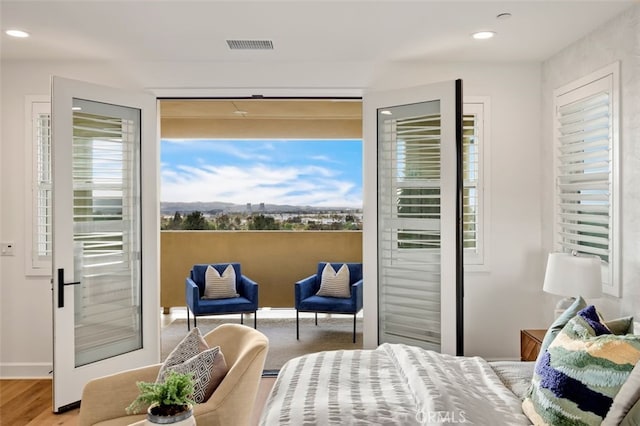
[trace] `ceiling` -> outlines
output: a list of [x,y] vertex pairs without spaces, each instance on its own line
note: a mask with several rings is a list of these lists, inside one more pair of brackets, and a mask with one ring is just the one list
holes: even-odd
[[283,100],[275,99],[253,100],[249,99],[227,100],[160,100],[161,118],[200,119],[236,119],[240,120],[255,119],[316,119],[334,120],[338,119],[361,120],[362,105],[360,100],[349,101],[317,100]]
[[[490,62],[543,61],[631,6],[634,0],[502,1],[357,0],[353,1],[319,0],[258,1],[228,0],[173,1],[169,0],[105,1],[92,0],[76,1],[10,1],[0,0],[0,24],[3,30],[0,48],[1,60],[57,60],[178,62],[191,63],[215,62],[236,63],[342,63],[355,61],[374,64],[397,61],[475,61]],[[229,50],[227,39],[256,39],[273,41],[274,50]],[[469,35],[478,30],[493,30],[498,35],[491,40],[475,41]],[[3,33],[8,28],[19,28],[32,33],[28,39],[13,39]],[[497,14],[511,12],[510,19],[496,19]]]

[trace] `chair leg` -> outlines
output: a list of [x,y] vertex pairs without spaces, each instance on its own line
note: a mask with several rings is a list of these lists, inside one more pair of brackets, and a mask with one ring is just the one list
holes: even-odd
[[299,313],[297,309],[296,311],[296,337],[298,341],[299,339]]
[[356,314],[354,314],[353,332],[353,342],[355,345],[356,341]]
[[317,327],[318,323],[318,316],[316,311],[315,316],[315,324]]
[[190,323],[189,310],[190,312],[188,305],[187,307],[187,323],[188,331],[190,331]]
[[197,316],[194,312],[194,328],[197,327]]
[[241,324],[243,324],[243,313],[241,313]]
[[257,329],[257,311],[258,310],[254,311],[254,329]]

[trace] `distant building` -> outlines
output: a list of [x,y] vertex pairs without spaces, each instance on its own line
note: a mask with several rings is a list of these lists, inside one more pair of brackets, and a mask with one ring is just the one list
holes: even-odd
[[263,201],[262,203],[260,203],[259,210],[262,214],[263,213],[267,210],[265,210],[265,205]]
[[252,212],[252,208],[251,203],[247,203],[246,206],[246,212],[249,214],[253,213]]

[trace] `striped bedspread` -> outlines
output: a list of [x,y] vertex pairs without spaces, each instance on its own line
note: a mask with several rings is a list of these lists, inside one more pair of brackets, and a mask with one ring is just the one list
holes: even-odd
[[346,350],[315,353],[292,359],[284,365],[269,396],[260,422],[261,426],[282,425],[433,425],[463,423],[481,425],[526,425],[530,424],[522,413],[520,400],[506,388],[487,362],[477,357],[455,357],[400,344],[384,344],[375,350]]

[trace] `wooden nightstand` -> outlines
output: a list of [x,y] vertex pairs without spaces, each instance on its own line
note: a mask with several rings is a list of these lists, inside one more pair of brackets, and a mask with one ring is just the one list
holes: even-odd
[[535,361],[537,357],[540,350],[542,341],[547,330],[541,329],[531,329],[527,330],[520,330],[521,350],[521,361]]

